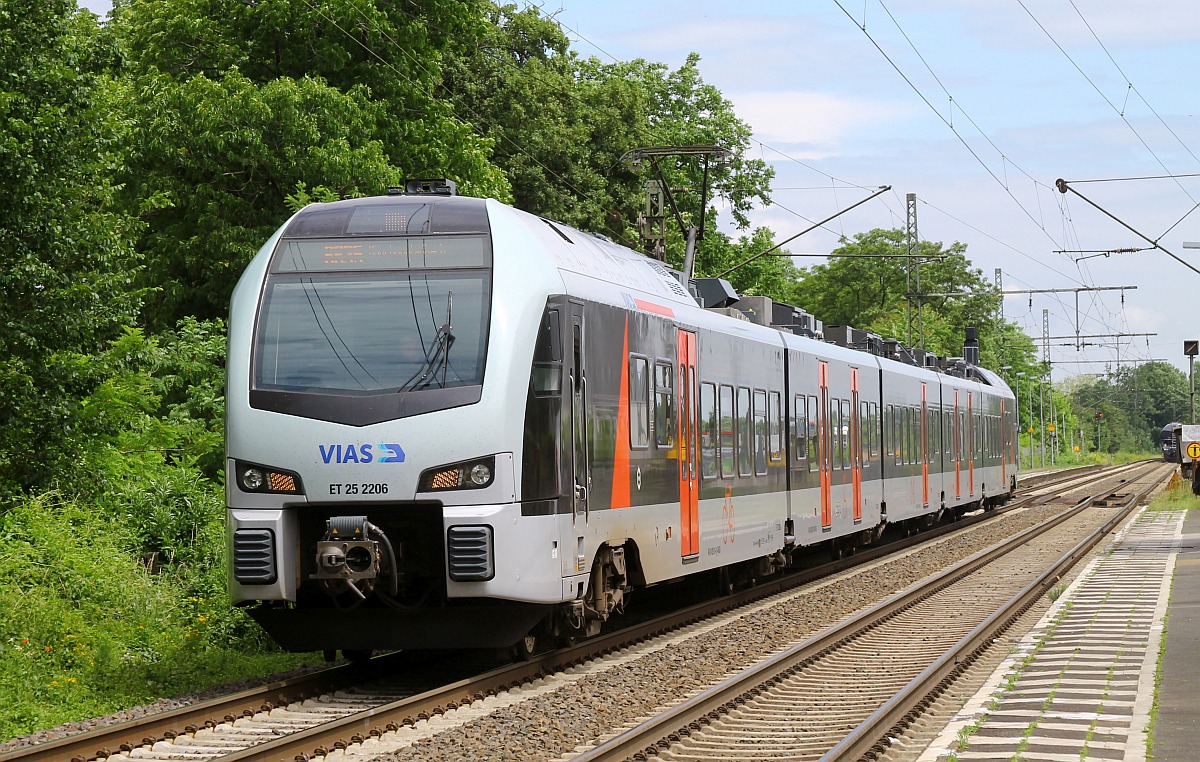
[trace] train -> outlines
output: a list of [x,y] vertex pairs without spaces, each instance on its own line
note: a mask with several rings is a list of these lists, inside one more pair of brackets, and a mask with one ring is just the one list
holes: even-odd
[[230,302],[226,402],[226,488],[230,594],[284,649],[361,657],[375,649],[503,647],[527,654],[541,645],[592,636],[625,607],[634,590],[704,574],[726,591],[785,569],[806,549],[840,556],[879,540],[887,526],[910,530],[1004,502],[1016,491],[1015,396],[998,375],[978,365],[978,341],[968,333],[962,357],[944,358],[845,326],[824,326],[804,310],[761,297],[740,297],[723,279],[682,279],[662,262],[593,235],[492,200],[458,195],[451,181],[414,181],[383,195],[308,205],[282,224],[243,271]]
[[1162,428],[1160,434],[1160,443],[1164,461],[1174,463],[1182,463],[1181,437],[1182,433],[1182,424],[1178,422],[1170,422]]

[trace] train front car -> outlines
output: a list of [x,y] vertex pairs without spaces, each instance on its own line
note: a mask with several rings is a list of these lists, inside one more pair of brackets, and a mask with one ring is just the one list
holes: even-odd
[[[578,584],[563,571],[576,560],[560,543],[553,493],[559,482],[557,452],[550,452],[521,472],[527,398],[542,397],[547,425],[561,426],[561,351],[569,332],[547,324],[549,294],[562,294],[562,281],[527,221],[513,222],[515,212],[495,202],[452,195],[396,195],[307,206],[284,225],[249,265],[232,297],[227,390],[227,521],[231,595],[286,649],[359,652],[378,648],[507,646],[517,642]],[[519,501],[523,477],[529,493],[546,500]],[[496,209],[507,232],[496,234]],[[538,373],[531,379],[537,341]]]

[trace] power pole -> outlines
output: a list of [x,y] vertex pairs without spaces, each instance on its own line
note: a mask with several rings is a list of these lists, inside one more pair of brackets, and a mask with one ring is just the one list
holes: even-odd
[[[1048,309],[1043,309],[1043,336],[1045,341],[1044,352],[1044,371],[1048,377],[1050,389],[1050,416],[1052,423],[1054,419],[1054,411],[1052,369],[1048,336],[1049,336],[1049,328]],[[1055,465],[1055,454],[1056,446],[1051,451],[1051,466]],[[1053,446],[1056,442],[1056,436],[1050,438]],[[1044,446],[1043,444],[1043,467],[1045,457]],[[1043,417],[1043,438],[1044,434],[1045,422]],[[1053,434],[1058,435],[1056,430]]]
[[[917,302],[917,316],[919,344],[919,348],[924,349],[923,332],[923,325],[921,313],[920,274],[920,265],[918,257],[918,243],[916,197],[916,193],[907,193],[906,198],[906,240],[908,257],[906,271],[906,283],[908,326],[908,337],[907,342],[909,346],[913,346],[913,313],[912,302],[915,295]],[[916,291],[913,290],[914,274]]]

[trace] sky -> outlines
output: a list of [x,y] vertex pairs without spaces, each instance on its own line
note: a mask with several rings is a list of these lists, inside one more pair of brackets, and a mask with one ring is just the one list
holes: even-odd
[[[826,255],[845,237],[876,228],[905,228],[907,194],[914,194],[919,239],[967,245],[966,255],[985,277],[1008,291],[1040,291],[1005,296],[1003,313],[1041,344],[1046,314],[1054,379],[1113,370],[1134,361],[1165,360],[1188,372],[1183,341],[1200,338],[1200,251],[1183,244],[1200,241],[1200,94],[1200,15],[1193,0],[746,0],[734,4],[709,0],[543,0],[538,6],[563,26],[578,53],[608,62],[641,58],[679,68],[690,52],[698,53],[703,80],[719,89],[754,131],[751,153],[775,168],[772,204],[751,213],[752,224],[771,228],[780,242],[889,185],[891,190],[787,244],[793,254]],[[104,15],[108,2],[85,0],[80,4]],[[827,260],[807,255],[794,261],[804,268]],[[1068,180],[1066,194],[1055,187],[1058,178]]]

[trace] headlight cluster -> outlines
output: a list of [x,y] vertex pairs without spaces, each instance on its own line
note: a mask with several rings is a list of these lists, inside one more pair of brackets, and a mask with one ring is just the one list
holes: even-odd
[[427,470],[419,478],[418,492],[430,492],[461,489],[477,489],[489,486],[494,481],[495,461],[493,456]]
[[242,491],[254,493],[283,494],[303,494],[303,489],[298,474],[291,472],[264,466],[235,461],[235,477],[237,485]]

